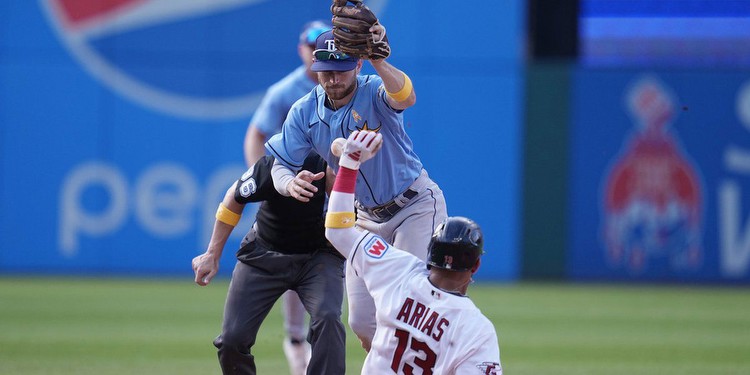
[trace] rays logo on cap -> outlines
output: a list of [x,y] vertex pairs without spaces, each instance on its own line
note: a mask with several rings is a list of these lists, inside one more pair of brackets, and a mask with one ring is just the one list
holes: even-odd
[[[295,47],[299,27],[309,21],[312,8],[308,0],[288,0],[283,7],[270,0],[53,0],[41,0],[44,9],[66,47],[91,75],[117,93],[139,104],[168,114],[200,119],[224,119],[244,117],[254,112],[267,88],[300,64]],[[271,68],[288,70],[281,75],[267,74]]]

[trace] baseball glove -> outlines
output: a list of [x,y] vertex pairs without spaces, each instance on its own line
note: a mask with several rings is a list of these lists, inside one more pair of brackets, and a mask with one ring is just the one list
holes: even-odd
[[[390,54],[390,48],[384,27],[379,23],[375,14],[360,0],[334,0],[331,7],[334,42],[337,49],[351,56],[367,59],[386,59]],[[348,5],[349,1],[355,5]]]

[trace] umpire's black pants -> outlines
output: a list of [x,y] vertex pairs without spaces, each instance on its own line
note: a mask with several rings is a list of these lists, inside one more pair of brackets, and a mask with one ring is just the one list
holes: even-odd
[[307,375],[336,375],[345,373],[345,329],[341,320],[344,284],[344,259],[334,250],[320,250],[310,254],[289,255],[267,250],[256,240],[246,246],[252,246],[250,253],[237,262],[231,280],[225,305],[221,335],[214,340],[223,374],[256,374],[256,367],[251,350],[262,322],[281,295],[289,289],[296,291],[311,317],[309,337],[312,351]]

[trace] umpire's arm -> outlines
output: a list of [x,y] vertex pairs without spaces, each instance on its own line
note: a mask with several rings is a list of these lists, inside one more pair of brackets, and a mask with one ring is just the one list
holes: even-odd
[[217,213],[212,234],[207,249],[205,253],[195,257],[192,261],[192,265],[195,275],[195,282],[199,285],[204,286],[208,284],[218,272],[220,259],[225,245],[228,239],[239,219],[244,209],[245,205],[236,201],[234,195],[237,185],[236,181],[227,191]]
[[403,110],[410,107],[416,103],[416,96],[410,78],[403,72],[381,58],[377,60],[369,60],[371,64],[383,81],[384,86],[387,94],[386,99],[392,108],[398,110]]

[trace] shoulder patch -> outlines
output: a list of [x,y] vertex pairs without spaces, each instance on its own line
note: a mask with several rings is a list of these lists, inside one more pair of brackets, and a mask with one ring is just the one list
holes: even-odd
[[254,178],[250,178],[250,179],[244,182],[240,187],[239,191],[241,196],[246,198],[255,193],[257,189],[257,186],[255,181]]
[[479,369],[481,374],[490,375],[502,375],[502,368],[500,364],[496,362],[483,362],[475,366]]
[[253,175],[255,165],[252,165],[241,177],[241,181],[245,181]]
[[368,240],[364,247],[366,254],[370,257],[378,259],[383,257],[389,248],[388,244],[385,240],[378,236],[374,236]]

